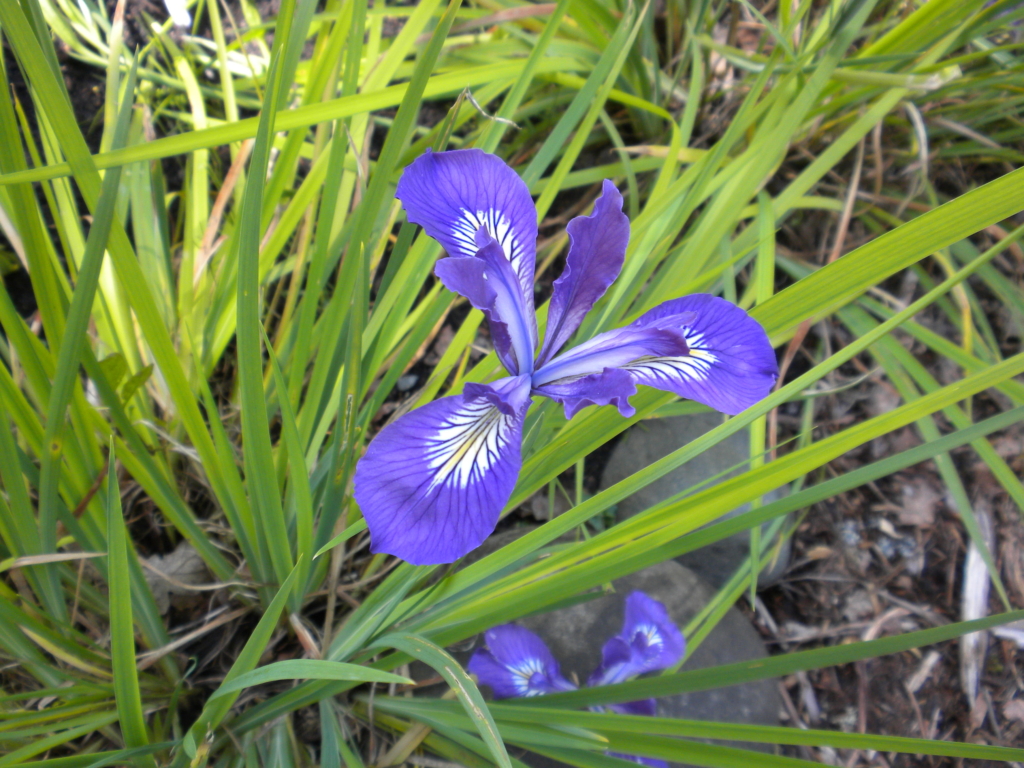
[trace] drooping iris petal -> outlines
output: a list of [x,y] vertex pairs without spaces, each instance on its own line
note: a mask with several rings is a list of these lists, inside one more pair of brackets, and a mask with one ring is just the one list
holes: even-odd
[[521,463],[522,423],[530,401],[530,379],[526,375],[502,379],[489,385],[467,384],[463,394],[436,400],[399,418],[379,432],[356,467],[354,495],[371,531],[371,551],[395,555],[415,565],[450,563],[474,549],[492,532],[516,482]]
[[604,180],[601,196],[596,202],[591,217],[575,217],[565,228],[571,240],[564,271],[554,283],[549,309],[544,343],[537,362],[540,367],[558,352],[579,326],[585,316],[615,280],[621,270],[630,233],[628,217],[622,212],[622,196],[610,180]]
[[574,690],[575,686],[560,675],[559,665],[544,642],[532,632],[518,625],[508,624],[491,628],[485,633],[486,649],[477,649],[466,668],[471,673],[476,674],[480,682],[491,687],[495,698],[530,697],[559,691]]
[[637,383],[672,392],[733,416],[762,399],[771,391],[778,374],[778,367],[774,351],[763,328],[741,308],[723,299],[707,294],[696,294],[665,302],[637,319],[630,328],[655,328],[678,327],[686,341],[689,351],[681,355],[649,356],[626,365]]
[[635,414],[635,410],[628,400],[637,390],[629,372],[618,368],[607,368],[602,372],[574,378],[565,378],[534,388],[534,393],[545,396],[563,405],[565,418],[570,420],[583,408],[590,405],[616,405],[621,415],[628,418]]
[[682,658],[685,651],[685,640],[662,603],[639,591],[634,591],[626,598],[624,624],[620,634],[610,639],[604,646],[602,664],[592,675],[588,684],[592,686],[620,683],[638,675],[660,670],[674,665]]
[[557,356],[535,372],[533,378],[534,387],[541,387],[549,383],[569,378],[576,378],[602,372],[606,369],[622,367],[640,358],[674,356],[686,354],[688,347],[681,331],[677,329],[628,326],[603,333]]
[[533,368],[533,354],[536,336],[536,320],[532,306],[526,307],[516,276],[498,243],[482,228],[477,234],[482,246],[474,257],[451,257],[439,260],[435,266],[435,273],[447,288],[467,298],[474,307],[482,311],[488,320],[497,355],[508,371],[514,375],[531,372]]
[[474,256],[478,249],[475,235],[483,225],[499,243],[517,275],[527,304],[532,308],[537,232],[537,214],[527,186],[513,169],[496,156],[476,148],[435,153],[428,150],[405,169],[396,189],[396,197],[401,200],[409,221],[421,225],[428,235],[439,241],[451,257]]

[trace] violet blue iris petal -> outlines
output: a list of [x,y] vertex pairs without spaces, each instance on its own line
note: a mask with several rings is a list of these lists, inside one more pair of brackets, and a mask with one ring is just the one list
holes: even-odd
[[559,355],[536,371],[533,376],[533,384],[535,388],[567,378],[575,378],[601,372],[608,368],[619,368],[645,357],[665,357],[685,355],[689,349],[681,329],[627,326],[603,333]]
[[451,257],[439,260],[435,266],[435,273],[447,288],[465,297],[487,317],[496,353],[506,369],[514,375],[532,372],[536,332],[536,324],[532,304],[528,307],[524,305],[517,277],[497,242],[482,228],[477,234],[481,247],[474,257]]
[[657,709],[657,703],[655,698],[649,698],[637,701],[621,703],[607,705],[608,709],[618,714],[645,716],[655,716]]
[[620,634],[610,639],[604,646],[602,664],[591,676],[588,685],[593,686],[621,683],[635,676],[664,669],[674,665],[682,658],[685,651],[685,640],[662,603],[639,591],[634,591],[626,598],[624,624]]
[[622,196],[610,180],[604,180],[601,197],[595,202],[592,215],[576,217],[565,227],[571,241],[564,269],[554,284],[548,312],[545,339],[536,364],[540,367],[559,351],[577,329],[586,315],[614,281],[621,270],[630,235],[629,220],[622,211]]
[[649,766],[649,768],[668,768],[668,763],[660,759],[634,755],[612,752],[606,752],[608,756],[619,758],[624,760],[642,765]]
[[616,405],[621,415],[628,418],[635,414],[635,410],[628,400],[637,390],[631,376],[627,371],[617,368],[607,368],[602,372],[580,377],[560,379],[534,388],[533,393],[547,397],[563,405],[565,417],[568,421],[581,409],[590,405]]
[[573,690],[577,687],[561,676],[558,663],[544,642],[536,634],[525,628],[512,623],[491,628],[485,633],[486,649],[477,649],[467,667],[469,672],[476,675],[481,683],[491,687],[495,698],[529,697],[562,691]]
[[467,384],[463,394],[436,400],[403,416],[381,430],[358,463],[354,479],[354,495],[372,533],[372,551],[393,554],[414,565],[451,563],[478,546],[495,528],[500,512],[513,491],[520,468],[523,421],[530,402],[530,376],[508,377],[487,385]]
[[533,278],[538,230],[536,210],[528,188],[516,172],[498,157],[478,149],[467,149],[434,153],[429,150],[405,169],[396,189],[396,197],[401,200],[409,221],[421,225],[429,236],[439,241],[451,257],[474,256],[478,249],[476,233],[483,226],[499,243],[518,277],[524,298],[532,311],[533,301]]
[[762,399],[771,391],[778,374],[776,357],[766,333],[760,324],[739,307],[721,298],[706,294],[696,294],[665,302],[646,313],[628,327],[666,329],[678,318],[676,325],[685,337],[690,352],[677,356],[654,356],[626,365],[637,383],[672,392],[733,416]]

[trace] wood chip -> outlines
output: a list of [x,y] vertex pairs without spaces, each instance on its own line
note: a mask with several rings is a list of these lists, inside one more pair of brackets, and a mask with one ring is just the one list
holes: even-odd
[[941,654],[937,651],[933,650],[927,654],[917,670],[907,682],[906,685],[911,694],[915,693],[921,688],[931,675],[935,666],[941,658]]
[[899,514],[899,524],[928,527],[934,526],[936,511],[943,498],[924,478],[917,478],[902,486],[902,508]]
[[1018,722],[1024,724],[1024,699],[1015,699],[1004,704],[1002,712],[1005,719]]
[[[987,567],[976,544],[972,541],[969,546],[964,568],[963,586],[961,596],[961,621],[967,621],[987,616],[990,581]],[[979,715],[975,710],[983,705],[979,692],[981,674],[988,644],[986,631],[965,634],[959,641],[960,673],[962,691],[972,709],[972,722],[979,717],[983,720],[983,714]],[[989,550],[993,547],[993,527],[991,518],[984,505],[978,504],[975,510],[978,524]]]

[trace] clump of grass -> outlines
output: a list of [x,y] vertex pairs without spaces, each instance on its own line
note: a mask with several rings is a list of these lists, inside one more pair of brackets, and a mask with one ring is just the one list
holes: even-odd
[[[0,4],[0,28],[25,87],[0,104],[0,201],[8,243],[29,275],[38,312],[23,319],[8,291],[0,291],[0,417],[0,537],[6,577],[0,583],[0,651],[6,659],[0,766],[42,760],[55,766],[305,764],[313,758],[295,732],[297,713],[317,707],[320,764],[359,766],[385,732],[398,740],[402,759],[418,748],[466,765],[511,764],[503,740],[578,766],[619,765],[605,749],[702,765],[777,763],[777,758],[697,743],[692,736],[1019,762],[1022,750],[862,734],[647,720],[577,711],[581,707],[725,685],[900,652],[1021,618],[1011,606],[948,451],[969,443],[1018,505],[1024,500],[1019,482],[985,437],[1024,417],[1023,356],[996,338],[972,285],[1024,318],[1022,292],[991,264],[1024,234],[1006,221],[1024,207],[1016,108],[1022,71],[1011,2],[934,0],[917,8],[867,0],[768,5],[667,2],[663,11],[609,0],[395,6],[285,0],[276,19],[260,20],[249,3],[194,7],[194,31],[143,18],[147,43],[136,52],[123,46],[124,4],[24,0]],[[461,319],[423,384],[399,409],[493,377],[499,362],[476,346],[482,318],[431,278],[439,247],[401,219],[392,191],[400,169],[424,150],[470,145],[507,156],[536,195],[540,223],[588,208],[605,176],[626,188],[633,234],[622,277],[581,330],[581,338],[617,325],[668,297],[706,290],[738,301],[763,324],[789,365],[814,322],[841,324],[849,343],[822,353],[761,403],[666,457],[465,569],[444,574],[365,553],[366,527],[349,493],[354,462],[396,402],[395,385],[423,357],[452,316]],[[1008,611],[975,621],[776,657],[765,663],[679,674],[491,707],[443,648],[499,623],[549,608],[628,573],[770,520],[933,457]],[[509,512],[635,422],[680,408],[671,395],[643,391],[633,420],[593,408],[567,423],[557,408],[541,404],[529,415],[523,470]],[[749,426],[755,438],[748,471],[549,553],[547,545],[725,437]],[[120,502],[129,483],[152,505],[165,551],[187,541],[208,568],[214,601],[193,626],[160,613]],[[814,388],[852,362],[882,367],[901,395],[901,406],[824,437],[814,432]],[[99,152],[92,152],[66,90],[53,37],[67,54],[105,70],[106,88]],[[392,672],[413,658],[434,667],[459,694],[457,702],[352,694],[362,682],[401,682]],[[846,452],[914,423],[924,443],[825,481],[818,470]],[[766,539],[687,636],[696,647],[774,552]],[[776,233],[799,228],[811,215],[836,221],[820,258],[799,258],[777,246]],[[898,328],[956,364],[963,378],[941,386],[899,341]],[[793,444],[779,447],[773,409],[794,403],[806,416]],[[791,495],[706,529],[702,525],[789,483]],[[938,338],[913,320],[931,306],[946,314],[955,338]],[[921,288],[903,301],[888,301],[887,279],[914,273]],[[973,398],[994,387],[1007,405],[977,418]],[[559,258],[566,240],[554,237],[540,248],[543,270]],[[427,126],[420,118],[427,105],[445,104],[444,118]],[[844,254],[852,226],[866,241]],[[993,240],[983,251],[970,238],[985,229]],[[192,649],[219,636],[213,654]]]

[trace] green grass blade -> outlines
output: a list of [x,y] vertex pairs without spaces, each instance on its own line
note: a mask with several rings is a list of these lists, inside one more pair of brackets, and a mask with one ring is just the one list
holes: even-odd
[[[298,570],[296,567],[287,577],[266,609],[224,679],[222,685],[230,682],[253,669],[266,648],[276,627],[297,580]],[[208,702],[197,719],[188,732],[193,749],[206,738],[207,734],[217,728],[230,711],[238,695],[236,691]],[[182,768],[195,753],[190,756],[187,742],[184,749],[179,750],[172,765],[176,768]]]
[[362,519],[350,525],[340,534],[334,537],[317,551],[314,556],[315,559],[335,548],[335,547],[367,529],[366,519]]
[[287,395],[287,384],[272,344],[261,324],[260,329],[268,356],[281,410],[282,431],[284,438],[284,447],[289,467],[291,481],[289,485],[295,509],[296,551],[298,556],[306,555],[304,570],[300,573],[299,584],[305,584],[312,561],[310,554],[313,544],[313,529],[314,507],[309,481],[308,471],[294,413]]
[[[121,173],[113,168],[104,179],[102,190],[88,238],[57,361],[57,366],[47,410],[46,431],[44,438],[45,450],[40,458],[39,514],[40,540],[43,552],[55,551],[57,497],[66,422],[65,414],[75,387],[79,383],[78,374],[84,345],[111,225],[114,218]],[[134,61],[128,77],[111,142],[114,147],[122,147],[127,139],[136,74]],[[55,619],[67,616],[62,598],[58,604],[48,606]]]
[[[144,145],[95,155],[95,167],[101,169],[146,160],[153,160],[231,143],[255,137],[258,127],[258,118],[246,118],[233,123],[158,139]],[[400,104],[410,86],[404,83],[364,94],[353,95],[281,112],[275,121],[276,130],[285,131],[312,126],[325,121],[392,108]],[[464,88],[486,84],[502,78],[514,78],[524,69],[525,59],[478,66],[464,70],[437,74],[430,78],[423,93],[423,98],[430,99],[459,94]],[[70,175],[73,168],[67,163],[57,163],[39,168],[0,175],[0,185],[40,181]],[[537,63],[537,75],[576,69],[579,63],[569,57],[548,57]]]
[[[259,127],[251,159],[238,230],[235,240],[238,268],[237,295],[237,349],[244,459],[250,500],[257,523],[257,535],[262,540],[278,583],[282,583],[292,569],[293,563],[282,503],[276,481],[263,381],[261,338],[259,267],[263,183],[266,176],[274,133],[275,108],[282,85],[280,68],[285,42],[282,36],[276,36],[264,107],[259,119]],[[293,12],[293,3],[286,3],[280,12],[286,15]]]
[[497,728],[485,702],[476,685],[455,660],[442,648],[416,635],[404,633],[397,633],[383,637],[375,643],[375,647],[391,647],[401,651],[435,669],[445,680],[455,692],[466,712],[472,720],[481,737],[488,746],[496,763],[504,768],[512,768],[506,749]]
[[779,293],[752,313],[766,328],[774,340],[791,333],[803,320],[823,317],[884,278],[959,240],[1013,215],[1024,207],[1024,169],[1020,169],[968,192],[869,242]]
[[241,675],[221,685],[209,698],[217,698],[249,687],[282,680],[302,679],[409,684],[414,682],[405,677],[364,666],[336,661],[308,659],[297,659],[272,663]]
[[121,730],[125,745],[129,748],[145,747],[149,742],[145,724],[135,658],[135,648],[130,589],[131,581],[129,569],[125,526],[122,514],[115,462],[114,443],[111,439],[109,450],[110,469],[107,474],[107,516],[109,607],[111,642],[110,648],[114,691]]
[[966,634],[999,626],[1024,618],[1024,611],[1012,611],[972,621],[951,624],[879,639],[791,653],[778,656],[683,672],[608,686],[548,695],[542,701],[536,698],[519,700],[515,706],[550,705],[573,708],[630,701],[651,696],[658,697],[715,688],[848,663],[923,647],[950,640]]
[[[495,702],[488,705],[499,727],[507,722],[554,726],[572,726],[602,733],[612,732],[669,736],[684,738],[705,738],[759,743],[800,745],[884,751],[992,760],[1020,760],[1024,753],[1024,749],[978,744],[963,744],[936,740],[850,733],[835,731],[617,714],[608,712],[588,712],[542,706],[544,702],[538,701],[537,706],[523,707],[511,703]],[[457,703],[432,699],[411,699],[395,697],[375,697],[374,707],[417,718],[422,713],[441,712],[459,719],[464,727],[472,727]]]

